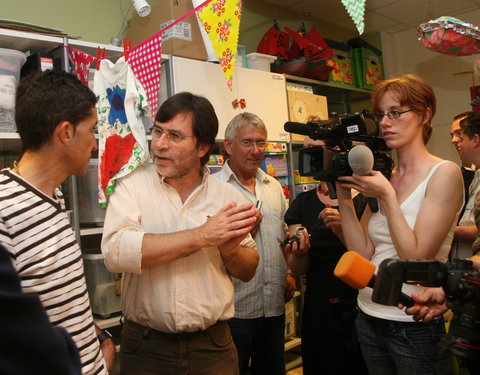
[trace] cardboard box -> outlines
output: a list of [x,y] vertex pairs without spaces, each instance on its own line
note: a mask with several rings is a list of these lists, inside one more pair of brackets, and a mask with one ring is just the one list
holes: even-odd
[[333,69],[329,72],[328,82],[330,82],[350,87],[355,87],[351,52],[351,48],[348,44],[331,40],[325,39],[325,40],[329,46],[336,55],[332,58],[333,65]]
[[[327,99],[325,96],[317,95],[311,93],[294,90],[287,90],[289,110],[289,117],[290,121],[305,123],[307,122],[310,116],[315,116],[322,120],[328,120],[328,112]],[[303,141],[304,137],[305,136],[291,133],[291,140],[298,141]]]
[[[148,38],[193,9],[192,1],[188,0],[165,0],[153,5],[151,12],[147,17],[134,16],[128,22],[127,36],[132,40],[132,45],[136,45]],[[198,21],[194,13],[162,34],[162,53],[201,60],[207,60],[207,54],[200,31]]]

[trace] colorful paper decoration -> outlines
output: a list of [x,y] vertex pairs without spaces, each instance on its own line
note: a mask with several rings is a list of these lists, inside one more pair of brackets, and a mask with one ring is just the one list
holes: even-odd
[[69,47],[67,51],[68,57],[72,64],[73,71],[72,72],[78,79],[88,86],[88,80],[89,68],[91,64],[95,59],[95,57],[80,50],[73,47]]
[[289,36],[287,33],[280,30],[278,22],[275,20],[273,26],[265,33],[260,42],[257,48],[257,52],[260,53],[279,57],[283,57],[286,61],[289,57]]
[[200,9],[197,14],[211,41],[218,58],[227,82],[227,86],[232,90],[234,72],[237,55],[238,38],[242,7],[242,0],[213,0]]
[[365,0],[342,0],[342,3],[345,7],[348,13],[354,22],[358,31],[360,35],[364,33],[364,20],[365,4]]
[[122,57],[115,64],[106,59],[101,60],[99,70],[95,72],[93,92],[98,96],[97,108],[99,143],[99,174],[98,178],[99,188],[98,198],[101,207],[106,207],[108,200],[108,196],[114,191],[116,180],[127,175],[140,165],[146,162],[149,156],[146,132],[143,124],[145,116],[149,109],[144,89],[137,79],[128,63]]
[[420,25],[417,30],[417,37],[427,48],[433,51],[447,54],[453,56],[467,56],[480,52],[480,28],[476,26],[452,17],[444,16]]
[[158,103],[158,99],[160,83],[161,65],[161,45],[162,41],[161,37],[161,33],[157,33],[157,34],[129,50],[128,62],[137,79],[142,85],[146,93],[148,101],[150,105],[153,117],[155,116]]

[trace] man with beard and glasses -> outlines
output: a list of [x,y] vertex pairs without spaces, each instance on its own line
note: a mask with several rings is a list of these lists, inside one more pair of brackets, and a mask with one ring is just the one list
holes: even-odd
[[218,119],[210,102],[205,98],[184,92],[171,97],[160,106],[151,131],[151,152],[154,164],[145,164],[119,181],[110,199],[105,221],[102,249],[107,267],[113,272],[123,272],[122,285],[122,308],[124,319],[121,342],[121,374],[238,374],[237,353],[226,321],[234,316],[234,288],[231,276],[247,282],[254,276],[259,258],[250,232],[255,224],[258,210],[230,185],[210,176],[206,166],[218,129]]

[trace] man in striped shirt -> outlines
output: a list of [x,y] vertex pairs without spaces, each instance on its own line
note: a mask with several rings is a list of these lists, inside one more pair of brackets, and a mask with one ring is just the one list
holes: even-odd
[[17,91],[15,120],[22,143],[23,153],[19,162],[11,169],[0,170],[0,241],[6,248],[19,275],[23,292],[38,294],[52,324],[64,327],[71,335],[80,353],[83,374],[107,374],[107,367],[112,369],[115,350],[112,340],[107,338],[101,345],[97,337],[98,328],[94,324],[86,287],[81,251],[77,242],[66,211],[63,196],[58,187],[69,175],[84,175],[92,151],[96,149],[95,130],[97,120],[95,95],[74,76],[67,73],[50,70],[30,76],[21,81]]
[[295,279],[287,273],[287,266],[280,242],[285,238],[285,225],[283,219],[287,205],[280,183],[260,169],[267,143],[267,130],[262,120],[254,114],[246,112],[233,117],[226,130],[224,145],[229,157],[221,171],[214,176],[232,185],[250,201],[260,206],[259,220],[251,233],[255,240],[260,257],[260,261],[254,278],[247,282],[235,279],[235,317],[229,323],[239,356],[240,375],[245,374],[251,361],[251,374],[274,375],[285,374],[284,343],[284,332],[285,322],[284,303],[292,298],[295,290]]

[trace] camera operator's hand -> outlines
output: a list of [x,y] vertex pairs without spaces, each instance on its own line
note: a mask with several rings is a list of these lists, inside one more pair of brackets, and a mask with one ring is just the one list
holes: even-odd
[[467,258],[473,262],[473,268],[478,271],[480,271],[480,255],[474,255],[473,257]]
[[351,176],[343,176],[338,178],[339,185],[343,188],[348,189],[348,188],[356,190],[368,198],[386,199],[391,195],[395,196],[395,192],[392,186],[385,176],[379,171],[372,170],[369,175],[362,175],[354,174]]
[[[447,305],[445,291],[441,288],[423,288],[420,292],[416,293],[411,296],[416,302],[415,306],[406,309],[405,312],[409,315],[413,315],[413,319],[416,321],[422,321],[425,323],[429,323],[433,319],[445,313],[450,308]],[[404,306],[399,305],[400,309]]]

